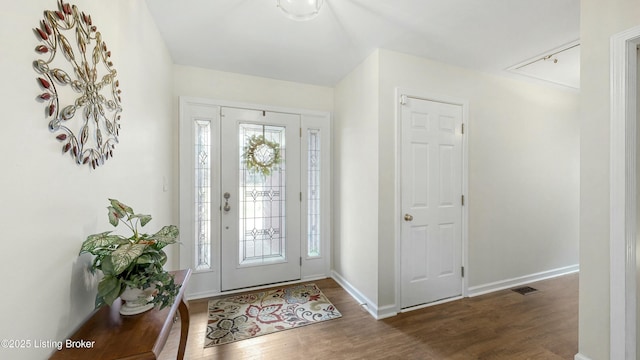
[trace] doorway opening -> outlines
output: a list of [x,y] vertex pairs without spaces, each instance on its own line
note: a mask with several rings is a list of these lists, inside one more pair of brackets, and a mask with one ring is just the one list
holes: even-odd
[[180,108],[180,268],[191,268],[193,272],[187,293],[187,298],[202,298],[275,283],[305,281],[324,278],[330,275],[331,190],[330,115],[325,112],[185,97],[180,97]]
[[464,270],[467,264],[468,212],[465,197],[468,191],[467,167],[468,145],[468,103],[463,100],[434,96],[405,89],[396,89],[397,102],[398,152],[397,160],[399,165],[397,194],[398,204],[397,263],[402,264],[398,270],[397,311],[412,310],[433,304],[457,299],[467,295],[468,280]]

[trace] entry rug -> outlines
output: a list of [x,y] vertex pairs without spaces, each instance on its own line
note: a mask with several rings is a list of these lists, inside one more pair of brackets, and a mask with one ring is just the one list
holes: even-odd
[[236,341],[333,319],[343,316],[326,297],[315,284],[302,284],[290,287],[275,289],[254,293],[233,296],[209,301],[208,306],[209,315],[204,348]]

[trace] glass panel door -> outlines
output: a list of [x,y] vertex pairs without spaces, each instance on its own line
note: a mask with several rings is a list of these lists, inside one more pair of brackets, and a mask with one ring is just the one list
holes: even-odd
[[299,115],[230,108],[223,108],[221,121],[222,137],[221,141],[222,217],[221,247],[222,253],[222,291],[252,286],[300,279],[301,236],[300,231],[300,119]]
[[[188,292],[189,296],[198,298],[217,295],[225,290],[229,290],[304,278],[316,278],[330,274],[330,223],[331,191],[330,114],[287,108],[288,114],[250,110],[244,110],[250,105],[227,102],[223,106],[219,101],[180,97],[180,224],[181,234],[180,267],[193,269]],[[252,167],[258,163],[242,161],[253,136],[264,137],[266,148],[257,138],[253,140],[255,160],[262,165],[274,163],[275,167],[267,166],[270,174],[257,174]],[[267,141],[278,145],[272,148]],[[274,148],[280,150],[276,158]]]
[[240,206],[239,213],[239,265],[256,265],[286,261],[286,243],[287,239],[286,226],[286,159],[281,154],[286,154],[285,139],[286,127],[260,124],[243,123],[239,125],[239,165],[240,170],[239,179],[239,200]]

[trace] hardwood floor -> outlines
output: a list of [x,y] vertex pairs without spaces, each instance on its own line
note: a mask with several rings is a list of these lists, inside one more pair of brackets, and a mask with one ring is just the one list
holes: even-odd
[[[225,345],[203,348],[207,317],[207,299],[189,302],[191,321],[186,357],[190,360],[211,359],[459,359],[545,359],[572,359],[578,350],[578,273],[531,284],[538,292],[525,295],[506,290],[472,298],[468,298],[404,313],[394,317],[377,321],[359,307],[358,303],[331,279],[314,281],[342,314],[341,318],[299,328],[266,335]],[[162,360],[175,359],[179,332],[179,322],[174,325],[168,342],[161,355]]]

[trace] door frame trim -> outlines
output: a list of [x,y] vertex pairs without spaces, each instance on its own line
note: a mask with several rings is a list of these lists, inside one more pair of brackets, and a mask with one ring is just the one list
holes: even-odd
[[610,359],[636,359],[636,333],[637,329],[636,300],[636,271],[637,211],[637,186],[636,161],[638,148],[637,143],[637,96],[638,87],[637,70],[637,48],[640,43],[640,25],[610,37],[610,44],[610,107],[610,244]]
[[[189,214],[192,177],[184,174],[180,169],[185,166],[192,164],[190,156],[182,151],[183,143],[189,136],[187,115],[191,109],[198,108],[206,109],[207,112],[218,112],[223,107],[247,109],[296,114],[301,116],[301,125],[303,129],[314,128],[322,124],[321,128],[323,132],[322,144],[324,148],[322,164],[322,181],[326,188],[323,195],[322,218],[322,238],[323,254],[319,257],[312,257],[302,256],[302,266],[301,280],[292,282],[309,281],[330,277],[333,250],[332,245],[332,210],[333,206],[332,171],[332,148],[333,142],[331,112],[283,106],[262,104],[189,96],[178,96],[179,109],[178,113],[179,129],[178,140],[179,177],[180,181],[177,201],[180,214]],[[193,271],[192,280],[200,273],[215,273],[215,283],[208,289],[195,288],[190,281],[185,297],[189,300],[210,297],[233,292],[221,292],[220,265],[218,261],[212,269]],[[178,250],[177,258],[179,262],[180,268],[192,268],[193,250],[183,245]],[[188,230],[191,224],[189,216],[180,216],[181,242],[187,242],[184,238],[193,234]],[[301,251],[306,251],[306,243],[303,238]],[[265,287],[259,286],[242,290],[260,289]],[[211,245],[219,247],[219,242]],[[219,248],[213,250],[219,254]],[[300,162],[305,165],[305,160]],[[306,224],[306,221],[300,222]]]
[[429,101],[458,105],[462,107],[462,122],[464,126],[464,134],[462,138],[462,192],[465,197],[465,201],[462,207],[462,221],[461,225],[462,239],[461,249],[462,265],[466,271],[462,278],[461,291],[461,297],[468,297],[468,280],[470,272],[468,264],[468,212],[470,201],[468,187],[468,140],[470,132],[469,115],[469,100],[405,88],[397,87],[394,94],[395,112],[396,149],[395,160],[395,196],[394,213],[398,215],[394,219],[395,235],[395,285],[396,312],[401,313],[401,258],[402,222],[401,218],[402,206],[401,182],[402,178],[401,166],[402,146],[402,96]]

